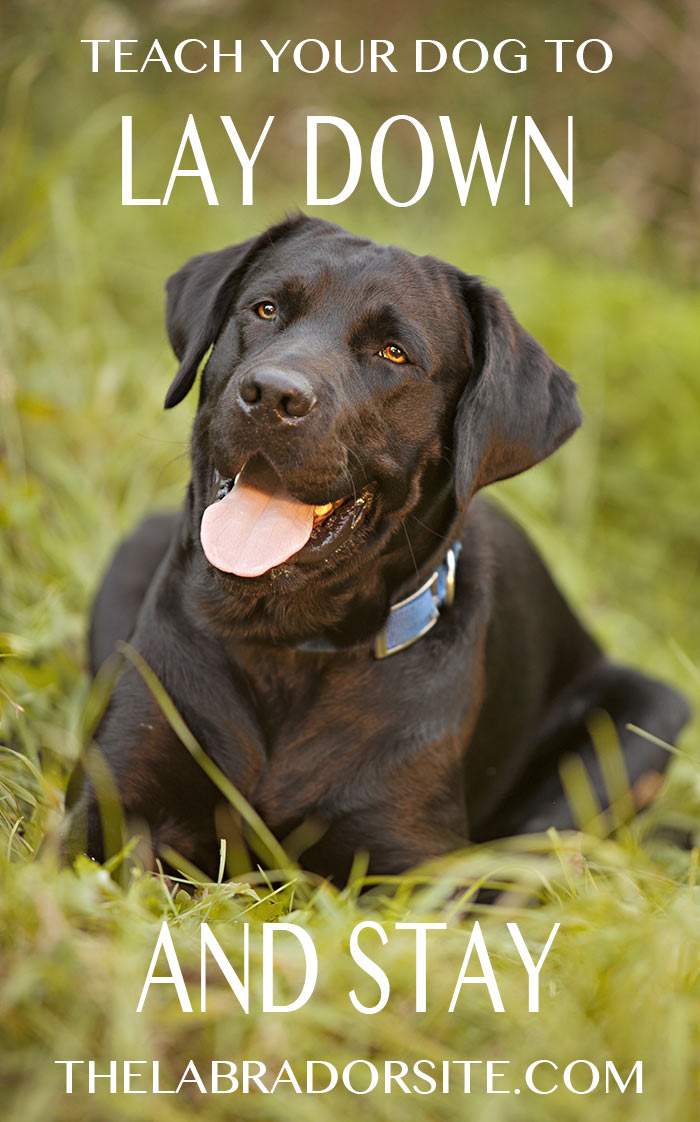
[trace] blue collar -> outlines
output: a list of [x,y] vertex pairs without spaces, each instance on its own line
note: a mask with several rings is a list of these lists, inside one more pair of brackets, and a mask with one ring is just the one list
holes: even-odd
[[427,633],[437,623],[442,607],[449,607],[454,600],[456,565],[462,543],[456,542],[447,551],[444,561],[417,591],[391,606],[388,621],[375,638],[373,649],[376,659],[383,659],[410,646]]
[[[376,659],[383,659],[409,647],[427,633],[437,623],[442,608],[451,606],[455,593],[455,578],[457,559],[462,547],[460,542],[455,542],[447,551],[445,559],[420,588],[409,596],[391,606],[387,623],[376,636],[371,648]],[[357,648],[340,648],[325,639],[304,641],[298,645],[297,649],[308,651],[331,651],[352,650]]]

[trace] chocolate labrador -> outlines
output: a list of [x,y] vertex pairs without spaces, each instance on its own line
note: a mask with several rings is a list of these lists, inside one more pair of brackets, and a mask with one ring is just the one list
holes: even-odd
[[[167,329],[180,366],[164,402],[168,409],[186,397],[208,350],[192,437],[192,476],[182,513],[149,518],[119,548],[95,601],[90,640],[93,672],[125,638],[152,668],[206,754],[241,792],[279,839],[308,819],[318,830],[301,861],[320,874],[343,878],[357,850],[368,851],[371,873],[392,874],[471,841],[574,824],[558,773],[563,756],[579,755],[602,807],[608,798],[589,733],[590,717],[603,709],[614,721],[632,789],[648,773],[662,772],[668,754],[626,727],[630,722],[671,743],[688,718],[686,702],[672,688],[609,660],[572,613],[522,529],[474,493],[533,466],[555,451],[581,423],[573,381],[519,324],[498,292],[446,263],[358,237],[323,221],[298,215],[241,244],[193,258],[167,282]],[[218,866],[222,794],[179,739],[141,674],[131,664],[118,682],[96,737],[127,818],[147,826],[155,853],[168,846],[211,875]],[[94,782],[74,781],[67,848],[107,857]]]

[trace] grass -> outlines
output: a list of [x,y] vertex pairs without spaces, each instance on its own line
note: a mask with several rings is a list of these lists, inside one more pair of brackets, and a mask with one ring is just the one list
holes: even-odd
[[[484,1122],[564,1122],[594,1115],[604,1122],[688,1122],[700,1092],[700,921],[696,842],[700,828],[700,741],[696,726],[686,732],[661,798],[644,816],[606,837],[589,830],[473,849],[391,884],[364,886],[361,862],[345,890],[318,883],[289,863],[279,882],[254,869],[240,879],[175,891],[139,866],[138,848],[109,873],[84,859],[71,870],[58,866],[56,844],[66,777],[82,747],[90,704],[83,643],[88,603],[112,546],[145,510],[179,503],[185,485],[190,404],[163,415],[162,398],[175,366],[162,329],[162,280],[191,253],[248,235],[291,205],[279,182],[266,182],[252,217],[233,207],[211,214],[187,191],[163,214],[121,209],[116,198],[112,127],[121,94],[85,102],[87,86],[61,87],[61,74],[42,72],[41,45],[12,72],[3,141],[12,172],[3,182],[5,280],[0,308],[0,801],[0,1083],[7,1122],[187,1118],[203,1108],[207,1118],[314,1119],[354,1119],[365,1109],[381,1120],[478,1116]],[[697,443],[700,418],[700,294],[633,260],[623,264],[583,251],[561,253],[540,212],[530,220],[542,238],[509,237],[523,210],[475,210],[455,224],[445,199],[416,215],[388,214],[364,195],[331,215],[354,230],[444,257],[500,283],[520,319],[579,380],[587,425],[553,461],[495,490],[495,497],[525,522],[574,602],[613,654],[676,683],[700,705],[700,599],[698,595]],[[392,1095],[264,1096],[167,1096],[63,1094],[56,1059],[160,1059],[163,1086],[173,1086],[190,1057],[204,1070],[212,1059],[326,1059],[341,1067],[351,1059],[507,1059],[518,1078],[532,1059],[645,1064],[644,1094],[485,1095]],[[314,998],[294,1015],[241,1014],[225,984],[213,981],[207,1013],[183,1014],[166,987],[134,1013],[162,919],[168,919],[189,981],[196,981],[200,924],[209,922],[234,965],[241,965],[243,923],[250,923],[254,978],[261,959],[261,922],[279,919],[304,925],[313,935],[322,968]],[[346,995],[359,981],[346,949],[352,926],[368,918],[383,922],[390,937],[380,960],[392,982],[391,1002],[375,1017],[354,1012]],[[481,986],[469,986],[453,1014],[446,1012],[474,918],[482,922],[507,1012],[495,1014]],[[527,1013],[525,976],[504,925],[517,919],[531,948],[542,944],[555,921],[562,925],[545,968],[541,1012]],[[428,1012],[415,1014],[413,939],[393,926],[404,919],[448,922],[430,956]],[[465,909],[458,892],[486,881],[509,886],[498,907]],[[578,233],[591,222],[590,245],[598,245],[610,217],[585,198],[570,219]],[[283,987],[298,979],[298,962],[286,954]],[[143,113],[157,118],[155,90],[143,98]],[[33,90],[38,73],[45,81],[40,105]],[[679,832],[691,838],[688,850],[673,843]],[[41,148],[52,124],[58,138]],[[158,141],[144,159],[159,159]]]

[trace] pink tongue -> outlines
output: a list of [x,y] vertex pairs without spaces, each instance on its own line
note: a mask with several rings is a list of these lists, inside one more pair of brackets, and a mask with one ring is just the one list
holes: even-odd
[[287,492],[275,472],[263,461],[256,458],[245,466],[233,488],[225,498],[212,504],[204,510],[200,530],[201,543],[208,561],[220,570],[244,577],[258,576],[286,560],[301,549],[309,539],[313,526],[314,506],[301,503]]

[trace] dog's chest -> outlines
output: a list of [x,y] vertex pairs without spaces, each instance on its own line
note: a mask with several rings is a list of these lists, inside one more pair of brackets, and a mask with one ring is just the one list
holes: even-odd
[[[422,667],[418,674],[408,659],[380,662],[365,657],[325,657],[303,652],[276,652],[271,659],[249,652],[236,652],[247,677],[263,742],[262,763],[249,796],[272,828],[314,814],[335,814],[355,810],[371,801],[385,787],[388,773],[399,775],[420,767],[423,755],[443,742],[447,754],[457,757],[463,749],[467,707],[458,706],[444,674],[436,679]],[[462,667],[463,687],[470,674],[469,667]],[[452,707],[448,706],[442,692],[451,692]]]

